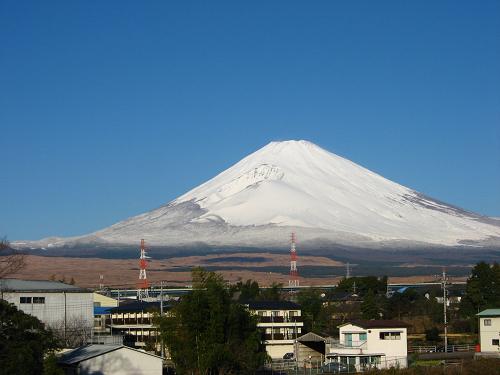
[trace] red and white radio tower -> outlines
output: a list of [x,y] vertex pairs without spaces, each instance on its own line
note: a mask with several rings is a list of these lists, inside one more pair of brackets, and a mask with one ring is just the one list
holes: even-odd
[[141,239],[140,259],[139,262],[140,269],[137,296],[139,300],[142,300],[149,297],[148,291],[149,287],[149,283],[147,279],[146,269],[147,267],[147,259],[150,258],[146,256],[145,243],[144,239]]
[[298,287],[299,283],[297,265],[296,241],[296,239],[295,233],[293,233],[292,231],[291,238],[290,263],[290,273],[289,286],[292,287]]

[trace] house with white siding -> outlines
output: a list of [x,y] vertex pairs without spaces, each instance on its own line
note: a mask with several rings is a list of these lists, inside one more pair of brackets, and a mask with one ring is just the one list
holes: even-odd
[[325,352],[326,362],[339,362],[354,367],[359,371],[375,367],[380,369],[393,367],[398,368],[406,368],[408,364],[407,361],[407,332],[408,324],[399,321],[389,320],[356,320],[339,325],[339,340],[327,339],[325,345]]
[[479,328],[480,350],[479,356],[485,356],[500,357],[500,308],[493,309],[488,309],[476,314],[479,318]]

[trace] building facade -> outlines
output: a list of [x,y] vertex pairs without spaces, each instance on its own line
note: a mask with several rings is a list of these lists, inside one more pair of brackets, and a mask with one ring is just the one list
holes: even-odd
[[20,310],[27,314],[34,316],[47,326],[59,332],[61,336],[80,335],[91,335],[94,323],[93,308],[93,293],[89,290],[55,281],[44,281],[13,279],[2,279],[0,282],[0,290],[1,298],[15,305]]
[[500,357],[500,307],[495,309],[487,309],[477,314],[479,320],[480,351],[482,355],[488,355],[497,357]]
[[297,338],[302,335],[303,323],[300,305],[289,301],[254,301],[247,303],[250,313],[258,317],[258,322],[257,326],[261,330],[266,350],[270,357],[275,359],[282,358],[287,353],[293,353],[295,350],[295,343]]
[[[153,321],[154,316],[160,314],[160,302],[155,302],[130,301],[110,309],[108,314],[105,315],[105,325],[112,335],[120,335],[124,337],[127,344],[136,348],[157,352],[160,350],[159,343],[159,334],[158,329],[154,326]],[[166,306],[164,307],[165,311],[170,307]]]
[[326,362],[338,362],[349,365],[350,368],[354,368],[358,371],[362,371],[369,368],[388,368],[392,367],[399,368],[407,368],[407,324],[403,322],[387,320],[357,320],[339,326],[339,340],[327,339],[325,350]]

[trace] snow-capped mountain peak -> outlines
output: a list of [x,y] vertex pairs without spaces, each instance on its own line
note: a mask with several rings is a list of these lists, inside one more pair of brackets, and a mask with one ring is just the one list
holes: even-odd
[[377,247],[390,241],[439,245],[475,244],[500,239],[500,226],[497,221],[474,214],[432,199],[387,179],[342,157],[329,152],[308,141],[292,141],[272,142],[246,157],[218,175],[162,207],[131,218],[89,235],[71,239],[65,243],[87,241],[116,244],[133,244],[143,237],[152,245],[174,245],[201,242],[211,245],[246,246],[283,246],[290,230],[296,230],[304,241],[319,241]]

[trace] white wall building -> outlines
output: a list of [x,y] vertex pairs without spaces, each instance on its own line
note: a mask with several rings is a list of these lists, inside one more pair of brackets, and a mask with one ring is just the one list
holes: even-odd
[[93,375],[97,374],[114,375],[124,375],[128,374],[139,375],[162,375],[162,358],[155,355],[121,345],[87,345],[62,354],[58,361],[59,366],[63,368],[66,375]]
[[488,309],[483,311],[478,314],[479,320],[480,350],[482,355],[500,356],[500,308],[495,309]]
[[36,317],[44,324],[58,330],[71,329],[71,327],[79,327],[91,331],[94,323],[93,310],[93,295],[91,291],[74,286],[55,281],[44,281],[13,279],[2,279],[0,282],[0,297],[5,300],[15,305],[19,310]]
[[295,340],[302,335],[303,321],[301,315],[301,310],[300,305],[289,301],[255,301],[247,303],[250,313],[258,316],[258,328],[262,330],[265,347],[267,352],[271,358],[281,359],[285,353],[294,352]]
[[383,368],[395,367],[396,368],[407,368],[407,324],[403,322],[388,320],[357,320],[339,326],[339,340],[328,340],[327,338],[325,349],[326,362],[338,362],[347,364],[359,371],[372,367]]

